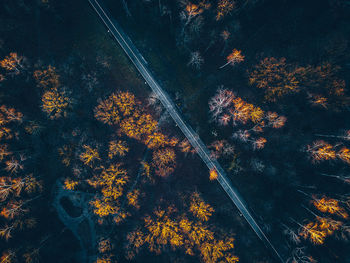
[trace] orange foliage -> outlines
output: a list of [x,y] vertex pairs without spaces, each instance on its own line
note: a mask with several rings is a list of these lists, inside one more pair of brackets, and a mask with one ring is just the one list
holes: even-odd
[[350,164],[350,149],[349,149],[345,147],[343,147],[337,154],[338,157],[343,161],[349,164]]
[[37,83],[38,87],[43,88],[53,89],[57,89],[60,83],[59,82],[59,76],[56,71],[56,68],[49,65],[47,69],[39,70],[34,71],[33,75]]
[[296,72],[292,69],[290,65],[286,64],[286,59],[284,58],[278,59],[271,57],[270,58],[266,58],[260,61],[260,63],[256,66],[254,71],[250,72],[249,80],[251,84],[256,84],[257,87],[265,89],[265,98],[270,101],[276,101],[276,99],[290,93],[294,92],[298,92],[300,89],[299,82],[297,79]]
[[265,138],[261,137],[257,139],[253,142],[253,145],[254,149],[260,149],[264,148],[265,144],[268,141]]
[[198,5],[196,5],[192,3],[188,3],[185,8],[186,12],[188,16],[189,17],[193,17],[202,13],[203,11],[203,9]]
[[346,219],[347,217],[348,219],[348,215],[345,210],[345,209],[340,206],[338,201],[337,200],[325,197],[320,198],[322,199],[316,199],[314,196],[314,200],[312,202],[313,205],[320,211],[324,213],[336,214]]
[[220,67],[221,68],[222,68],[230,64],[233,66],[236,64],[240,63],[244,61],[245,56],[241,54],[241,51],[236,49],[233,49],[231,53],[226,57],[227,63]]
[[15,74],[17,74],[19,73],[21,68],[23,68],[23,66],[22,64],[24,60],[24,57],[20,56],[16,53],[12,52],[2,60],[0,62],[0,66],[6,70],[15,72]]
[[209,178],[211,181],[216,180],[218,178],[218,174],[216,170],[217,169],[212,168],[214,169],[211,169],[209,175],[210,175]]
[[153,155],[153,161],[152,165],[156,168],[155,169],[156,174],[162,177],[165,177],[171,174],[174,171],[176,164],[175,156],[176,157],[174,150],[170,148],[164,148],[166,149],[161,149],[154,152]]
[[311,154],[311,156],[313,159],[313,161],[318,162],[324,160],[334,160],[336,157],[336,153],[332,145],[329,144],[323,141],[315,141],[312,146],[308,145],[307,147],[307,151]]
[[302,226],[302,231],[298,234],[301,236],[306,239],[309,238],[311,242],[317,245],[319,245],[323,244],[325,239],[327,235],[327,233],[322,230],[324,229],[320,229],[319,224],[317,223],[310,222],[310,223],[304,226]]
[[232,11],[235,6],[235,5],[234,1],[230,0],[219,0],[217,8],[217,12],[216,19],[217,21],[221,19]]

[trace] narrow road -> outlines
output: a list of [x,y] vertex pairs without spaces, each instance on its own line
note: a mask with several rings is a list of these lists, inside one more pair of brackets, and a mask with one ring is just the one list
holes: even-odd
[[146,65],[147,63],[138,50],[116,22],[112,20],[101,5],[97,0],[89,0],[90,3],[110,32],[128,56],[148,84],[171,116],[201,158],[210,170],[215,169],[218,174],[217,180],[257,235],[262,240],[266,246],[272,250],[273,254],[279,261],[284,262],[284,261],[271,243],[248,210],[238,192],[231,184],[226,174],[218,162],[210,157],[210,152],[199,137],[190,126],[185,123],[181,117],[175,105],[165,91],[160,86],[155,79]]

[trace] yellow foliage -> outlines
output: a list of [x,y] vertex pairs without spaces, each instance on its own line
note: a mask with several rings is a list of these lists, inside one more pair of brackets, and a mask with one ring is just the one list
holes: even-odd
[[109,159],[113,159],[114,156],[121,156],[121,157],[126,155],[126,154],[129,150],[128,146],[127,146],[126,142],[120,140],[118,141],[111,141],[109,144],[109,150],[108,155]]
[[122,118],[130,116],[132,113],[135,114],[137,101],[136,103],[134,95],[128,92],[118,92],[120,93],[110,95],[106,100],[100,101],[98,106],[95,109],[95,118],[107,124],[112,125],[118,124]]
[[134,139],[141,140],[142,135],[143,136],[147,136],[151,134],[156,130],[157,126],[157,122],[153,119],[151,115],[147,114],[142,114],[138,116],[133,116],[123,120],[120,124],[121,131],[129,137]]
[[320,230],[318,223],[316,223],[310,222],[310,223],[302,227],[302,231],[298,234],[301,236],[306,239],[309,238],[311,242],[317,245],[319,245],[323,244],[325,239],[327,235],[321,228]]
[[67,114],[65,110],[68,108],[70,99],[65,95],[65,93],[56,89],[52,89],[45,92],[42,97],[42,107],[43,111],[47,113],[50,119],[56,119]]
[[144,219],[144,230],[139,228],[133,232],[129,234],[127,238],[129,242],[127,248],[132,250],[128,252],[128,257],[133,258],[143,245],[147,244],[150,251],[159,254],[161,253],[163,248],[169,247],[174,250],[179,248],[184,249],[185,253],[194,257],[196,250],[200,255],[204,263],[227,262],[238,262],[238,258],[231,253],[231,252],[234,247],[233,238],[228,238],[216,240],[212,231],[205,225],[203,225],[201,221],[197,222],[191,221],[184,215],[178,216],[173,219],[171,218],[176,211],[174,207],[169,207],[165,209],[159,208],[155,209],[152,216],[146,216]]
[[80,159],[85,165],[89,165],[91,168],[93,163],[96,160],[100,160],[100,157],[97,149],[94,149],[87,145],[83,145],[83,147],[85,151],[80,154]]
[[76,186],[80,183],[78,181],[74,181],[68,178],[67,177],[64,181],[64,188],[70,190],[75,190]]
[[136,189],[137,190],[133,190],[133,191],[128,193],[127,196],[128,204],[131,206],[135,207],[137,209],[141,208],[140,207],[140,206],[138,202],[139,196],[140,195],[140,191]]
[[122,169],[120,163],[116,164],[112,164],[106,169],[105,167],[101,166],[102,171],[100,175],[95,175],[93,178],[88,180],[88,183],[92,186],[96,188],[101,188],[101,191],[104,197],[108,198],[112,198],[116,201],[123,193],[123,186],[128,183],[129,178],[125,169]]
[[210,205],[205,203],[202,199],[197,192],[196,192],[192,194],[191,198],[191,202],[189,210],[193,215],[203,221],[208,221],[211,215],[213,214],[214,210]]
[[258,123],[264,116],[264,112],[261,108],[257,107],[254,107],[251,112],[250,115],[251,113],[250,119],[253,121],[251,122]]
[[94,209],[95,210],[93,210],[95,214],[101,217],[104,217],[109,215],[113,215],[117,213],[118,212],[118,208],[111,203],[108,199],[104,198],[102,200],[98,199],[97,199],[90,201],[90,205],[92,205]]

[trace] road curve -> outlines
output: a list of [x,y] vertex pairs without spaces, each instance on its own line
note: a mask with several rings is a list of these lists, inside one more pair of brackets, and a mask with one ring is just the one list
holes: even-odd
[[215,169],[218,174],[217,180],[238,209],[244,217],[256,234],[273,253],[273,254],[279,261],[284,262],[282,258],[261,229],[245,205],[237,190],[232,186],[226,174],[218,162],[210,157],[209,151],[202,141],[189,125],[184,122],[179,113],[175,105],[167,94],[156,81],[148,68],[147,68],[145,60],[129,38],[117,23],[111,19],[105,10],[97,0],[88,0],[93,8],[106,26],[113,37],[114,37],[140,73],[151,88],[153,92],[157,94],[158,98],[191,144],[197,152],[200,157],[210,170]]

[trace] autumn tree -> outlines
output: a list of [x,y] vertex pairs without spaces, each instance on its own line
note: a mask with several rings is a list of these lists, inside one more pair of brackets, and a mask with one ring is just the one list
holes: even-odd
[[42,110],[47,113],[48,117],[51,119],[56,119],[67,115],[67,109],[70,104],[70,100],[66,93],[63,91],[59,91],[56,89],[50,89],[52,90],[45,91],[43,95],[42,96]]
[[21,73],[19,72],[24,69],[24,65],[25,59],[23,56],[19,56],[17,53],[13,52],[0,61],[0,66],[11,73],[17,74]]
[[127,183],[129,181],[129,177],[126,170],[122,168],[122,164],[118,163],[116,164],[111,164],[107,169],[103,166],[100,167],[101,173],[88,180],[88,183],[92,186],[96,188],[101,188],[101,192],[104,196],[108,198],[112,198],[115,200],[119,198],[123,193],[123,188]]
[[224,262],[229,263],[238,262],[238,258],[232,254],[233,244],[234,238],[218,236],[211,230],[202,221],[190,220],[185,214],[177,215],[177,209],[173,206],[169,206],[165,208],[159,207],[153,211],[153,215],[147,215],[144,219],[144,226],[138,228],[134,231],[128,234],[127,238],[129,242],[126,247],[128,259],[133,259],[143,246],[147,245],[149,251],[159,254],[168,249],[174,250],[179,249],[183,250],[185,254],[192,256],[199,255],[202,261],[206,263]]
[[338,200],[329,198],[327,197],[323,197],[320,199],[319,199],[314,196],[312,202],[313,205],[320,211],[324,213],[326,213],[335,214],[345,219],[348,218],[348,214],[346,213],[345,209],[340,206]]
[[118,92],[111,95],[105,100],[101,100],[98,106],[94,109],[96,119],[104,123],[111,125],[115,125],[119,123],[121,119],[129,116],[132,114],[138,114],[134,112],[136,109],[136,103],[134,95],[129,92]]
[[202,221],[208,221],[211,215],[213,214],[214,210],[210,205],[205,203],[200,196],[198,192],[194,192],[191,197],[191,201],[190,205],[189,210],[193,215]]
[[37,83],[37,86],[41,88],[48,89],[57,89],[59,86],[60,85],[59,76],[56,70],[56,68],[50,65],[45,69],[39,70],[35,70],[33,74],[33,76]]
[[97,149],[92,148],[92,147],[87,145],[83,145],[83,147],[84,151],[79,155],[80,159],[84,164],[89,166],[92,167],[92,165],[96,160],[100,160],[100,157]]
[[221,68],[223,68],[228,65],[232,65],[233,66],[244,61],[244,55],[242,55],[240,50],[234,49],[233,49],[231,53],[226,57],[227,63],[220,67]]
[[235,6],[235,2],[231,0],[220,0],[218,1],[217,10],[216,21],[220,20],[228,14],[233,10]]
[[133,116],[123,120],[120,124],[120,128],[121,132],[125,133],[128,137],[140,140],[146,136],[148,136],[152,134],[157,128],[157,123],[150,114],[146,114],[144,113],[138,116]]
[[174,170],[176,165],[176,159],[175,151],[171,148],[163,148],[165,149],[161,149],[154,151],[152,161],[153,159],[152,165],[154,166],[156,174],[162,177],[166,177],[170,175]]
[[121,156],[121,157],[125,156],[128,151],[129,151],[129,147],[127,146],[126,142],[119,140],[117,141],[111,141],[109,144],[109,148],[108,155],[109,159],[113,159],[116,156]]
[[326,141],[318,140],[320,141],[315,141],[312,145],[308,145],[306,151],[310,154],[313,161],[316,162],[322,161],[325,160],[332,160],[336,159],[336,151],[335,151],[333,146],[328,143],[324,142]]
[[297,73],[295,69],[292,65],[286,63],[286,58],[277,59],[273,57],[269,57],[260,61],[259,65],[256,65],[254,70],[250,72],[249,80],[250,84],[255,84],[257,87],[265,90],[265,98],[270,101],[275,101],[282,96],[300,91],[300,80],[298,80]]

